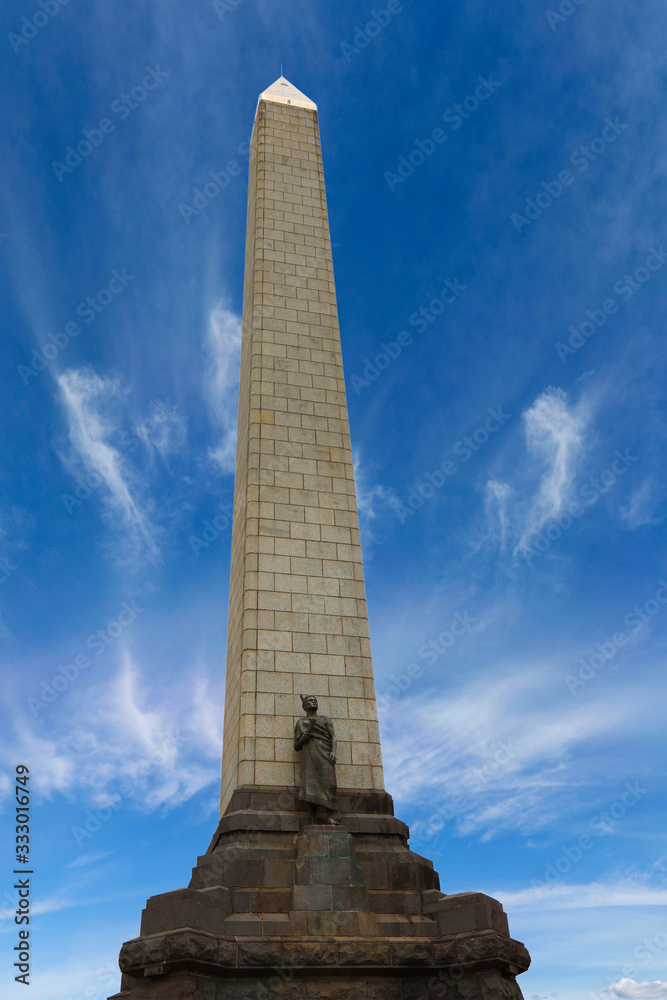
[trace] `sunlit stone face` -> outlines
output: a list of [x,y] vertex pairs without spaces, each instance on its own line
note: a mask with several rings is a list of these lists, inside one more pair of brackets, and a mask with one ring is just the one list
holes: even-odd
[[221,805],[223,811],[235,787],[242,785],[298,785],[299,761],[293,745],[294,724],[300,713],[300,692],[309,691],[333,723],[338,738],[337,775],[340,788],[384,789],[344,379],[316,106],[286,82],[279,81],[260,96],[251,146],[230,599]]

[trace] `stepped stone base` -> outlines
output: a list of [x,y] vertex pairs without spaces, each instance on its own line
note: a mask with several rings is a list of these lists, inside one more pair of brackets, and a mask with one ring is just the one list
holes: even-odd
[[443,894],[431,862],[408,849],[408,827],[394,817],[391,797],[384,792],[347,790],[339,792],[340,826],[309,825],[292,788],[249,786],[236,789],[205,855],[198,859],[189,887],[149,898],[142,914],[140,937],[124,944],[120,954],[121,992],[109,1000],[252,1000],[271,997],[277,1000],[426,1000],[522,1000],[515,977],[531,964],[525,946],[509,937],[507,919],[499,902],[481,893]]

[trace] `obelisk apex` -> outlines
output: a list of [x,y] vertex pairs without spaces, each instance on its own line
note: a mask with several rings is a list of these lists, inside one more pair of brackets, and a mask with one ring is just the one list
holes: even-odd
[[259,96],[251,145],[243,316],[243,327],[228,636],[221,804],[222,814],[235,788],[242,785],[297,786],[298,759],[293,746],[293,727],[301,709],[299,694],[315,694],[332,720],[338,737],[337,776],[339,787],[380,790],[384,787],[348,422],[328,220],[316,105],[282,76]]
[[259,95],[259,102],[268,101],[272,103],[277,103],[301,107],[316,111],[318,106],[304,94],[302,93],[281,75],[279,79]]

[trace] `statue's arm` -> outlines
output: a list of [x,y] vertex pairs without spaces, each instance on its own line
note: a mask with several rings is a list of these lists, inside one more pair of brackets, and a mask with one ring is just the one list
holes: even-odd
[[304,732],[303,728],[301,724],[302,720],[297,720],[295,727],[294,750],[299,752],[305,742],[307,742],[310,737],[310,733]]
[[326,726],[331,739],[331,746],[330,761],[333,765],[336,761],[337,751],[337,741],[334,728],[331,719],[327,717],[326,720]]

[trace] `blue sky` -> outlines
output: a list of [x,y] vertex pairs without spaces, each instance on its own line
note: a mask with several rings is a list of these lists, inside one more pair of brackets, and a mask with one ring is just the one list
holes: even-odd
[[526,998],[637,1000],[667,996],[667,851],[664,834],[664,660],[666,643],[664,311],[667,285],[665,73],[667,10],[656,0],[564,3],[410,0],[390,4],[249,0],[144,3],[25,1],[1,10],[4,182],[0,208],[0,279],[5,337],[0,518],[0,650],[3,662],[2,797],[5,852],[2,924],[4,995],[23,995],[12,981],[14,768],[25,761],[32,768],[34,884],[32,1000],[97,999],[114,992],[119,944],[136,934],[145,898],[183,885],[217,824],[247,175],[247,145],[258,94],[284,72],[319,108],[387,784],[418,852],[433,858],[445,892],[482,890],[504,901],[513,935],[528,944],[534,965],[520,980]]

